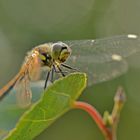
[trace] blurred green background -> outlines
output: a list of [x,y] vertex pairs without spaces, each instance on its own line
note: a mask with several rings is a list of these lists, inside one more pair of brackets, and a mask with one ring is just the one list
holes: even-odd
[[[39,0],[41,1],[33,0],[0,0],[0,88],[13,77],[18,71],[26,54],[26,52],[36,45],[46,42],[60,40],[84,39],[95,38],[99,38],[116,35],[132,33],[139,34],[140,32],[140,18],[139,14],[140,10],[140,0],[66,0]],[[93,105],[102,113],[106,110],[111,111],[113,104],[113,97],[118,86],[123,84],[127,95],[127,101],[121,116],[118,132],[118,140],[123,140],[140,139],[140,123],[139,119],[140,113],[140,85],[139,87],[140,77],[139,73],[140,69],[140,54],[138,53],[133,56],[128,58],[129,65],[129,69],[127,73],[111,81],[106,82],[89,87],[85,91],[85,93],[81,96],[80,100],[84,100]],[[93,120],[85,112],[78,110],[72,110],[59,119],[39,136],[35,140],[78,140],[103,140],[103,137]],[[10,125],[11,114],[1,109],[5,106],[0,106],[0,113],[5,116],[5,120],[2,120],[2,115],[0,118],[0,129],[5,121],[7,121],[7,126]],[[12,115],[13,118],[15,112]]]

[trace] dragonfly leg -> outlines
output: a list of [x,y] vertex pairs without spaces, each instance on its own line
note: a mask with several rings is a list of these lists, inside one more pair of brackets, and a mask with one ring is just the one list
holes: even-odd
[[[54,71],[56,73],[62,73],[59,71],[57,71],[55,65],[53,65]],[[67,71],[63,71],[63,73],[70,73]]]
[[54,72],[55,70],[54,71],[55,68],[53,64],[53,67],[51,71],[51,82],[53,83]]
[[50,74],[50,71],[48,71],[45,82],[44,89],[45,90],[46,89],[49,78]]
[[54,72],[58,73],[57,72],[55,65],[53,65],[53,68]]
[[57,67],[62,76],[65,77],[65,74],[64,73],[58,65],[57,66]]
[[68,69],[76,71],[80,71],[79,70],[70,66],[66,64],[63,63],[60,65]]

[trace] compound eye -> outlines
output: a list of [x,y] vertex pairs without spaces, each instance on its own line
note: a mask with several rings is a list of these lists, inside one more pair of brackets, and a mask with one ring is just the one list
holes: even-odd
[[53,46],[52,57],[53,55],[54,60],[60,62],[61,63],[65,61],[66,61],[66,60],[70,54],[71,52],[71,51],[67,44],[66,44],[62,42],[57,42],[59,43],[54,43]]
[[54,60],[57,60],[58,59],[60,54],[61,54],[61,50],[63,47],[62,43],[60,42],[52,44],[52,56]]
[[53,49],[51,50],[54,52],[61,53],[61,50],[65,47],[62,42],[57,42],[59,43],[54,43],[52,46]]

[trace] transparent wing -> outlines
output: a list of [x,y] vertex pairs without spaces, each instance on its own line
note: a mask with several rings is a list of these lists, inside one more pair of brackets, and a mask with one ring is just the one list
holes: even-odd
[[23,108],[29,106],[31,104],[32,94],[30,84],[31,81],[34,81],[39,80],[41,71],[41,66],[39,56],[38,58],[39,53],[37,52],[29,52],[26,58],[25,57],[25,61],[21,68],[20,73],[21,73],[21,77],[19,79],[16,83],[15,87],[17,91],[17,102],[19,106]]
[[26,59],[30,61],[29,63],[28,68],[28,70],[29,76],[32,81],[35,81],[40,79],[41,69],[41,65],[40,60],[38,56],[39,55],[33,54],[31,52],[32,57],[31,60],[29,60],[29,58]]
[[32,94],[30,85],[30,81],[34,81],[39,80],[41,71],[41,67],[40,60],[38,56],[38,53],[36,54],[32,52],[29,52],[28,56],[25,58],[25,62],[22,67],[20,71],[21,73],[25,73],[24,74],[23,78],[18,80],[16,84],[17,96],[17,101],[20,107],[26,107],[30,105],[31,104]]
[[23,78],[18,80],[15,86],[16,92],[17,101],[18,105],[22,108],[24,108],[30,105],[31,104],[32,94],[30,87],[30,83],[28,75],[24,75],[24,77]]
[[88,73],[89,85],[92,84],[101,82],[109,80],[114,78],[126,72],[128,67],[125,57],[127,57],[139,51],[140,51],[140,39],[138,36],[134,35],[123,35],[121,36],[117,36],[109,38],[93,40],[82,40],[68,41],[64,42],[66,43],[71,47],[72,51],[72,53],[70,57],[66,63],[73,67],[78,68],[80,71]]

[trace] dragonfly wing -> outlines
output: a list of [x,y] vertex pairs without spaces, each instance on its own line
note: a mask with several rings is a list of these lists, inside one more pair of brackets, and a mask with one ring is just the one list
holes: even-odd
[[118,76],[127,71],[128,66],[125,57],[127,57],[139,51],[140,51],[140,38],[135,35],[123,35],[121,36],[117,36],[110,38],[101,39],[93,40],[82,40],[68,41],[64,43],[66,43],[70,46],[72,50],[72,54],[70,58],[68,59],[67,63],[71,66],[78,68],[79,70],[87,73],[88,75],[89,80],[89,84],[99,83],[100,82],[109,80],[114,78]]
[[28,75],[25,75],[24,78],[20,79],[22,80],[17,81],[16,86],[15,84],[15,88],[17,92],[16,91],[17,102],[19,106],[23,108],[27,107],[31,104],[32,94],[30,87],[30,83]]
[[30,63],[29,68],[28,70],[30,79],[33,81],[39,80],[41,71],[41,65],[40,60],[38,56],[39,55],[35,55],[31,54],[33,55],[32,60]]

